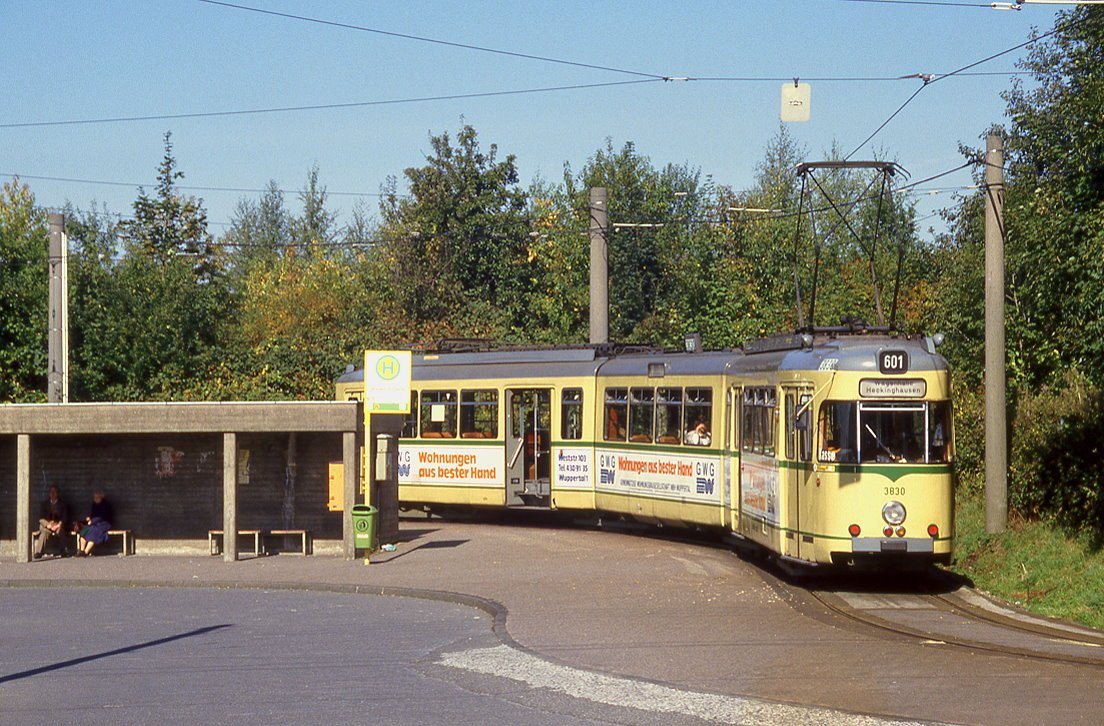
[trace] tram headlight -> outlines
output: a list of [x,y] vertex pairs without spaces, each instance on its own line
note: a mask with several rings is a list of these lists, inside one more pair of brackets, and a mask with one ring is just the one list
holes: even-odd
[[897,501],[890,501],[883,506],[882,515],[885,522],[893,526],[897,526],[903,523],[906,517],[906,510],[904,505]]

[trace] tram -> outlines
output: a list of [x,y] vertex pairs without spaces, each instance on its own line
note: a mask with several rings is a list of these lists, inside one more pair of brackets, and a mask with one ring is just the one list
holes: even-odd
[[[414,353],[411,404],[399,442],[398,482],[400,506],[428,510],[463,507],[581,510],[667,526],[689,527],[755,543],[788,563],[815,566],[921,567],[951,561],[954,523],[952,470],[953,448],[951,393],[947,362],[936,352],[937,338],[842,327],[751,341],[738,350],[677,352],[607,345],[538,348],[444,347]],[[364,371],[353,369],[337,380],[338,400],[362,398]]]

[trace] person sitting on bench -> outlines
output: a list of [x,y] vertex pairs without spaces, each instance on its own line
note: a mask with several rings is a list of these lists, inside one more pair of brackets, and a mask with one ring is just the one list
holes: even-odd
[[106,543],[108,539],[108,533],[111,528],[114,517],[111,505],[106,499],[102,489],[96,489],[93,494],[93,500],[89,514],[85,519],[77,537],[79,553],[85,556],[90,556],[95,545]]
[[59,488],[55,485],[50,485],[48,492],[48,499],[40,504],[39,534],[35,546],[34,555],[35,559],[42,557],[47,540],[56,539],[59,549],[63,554],[66,549],[64,536],[68,531],[69,510],[67,505],[61,497]]

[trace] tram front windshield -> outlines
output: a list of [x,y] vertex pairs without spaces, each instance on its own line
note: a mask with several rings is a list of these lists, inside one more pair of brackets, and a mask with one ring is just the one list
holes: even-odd
[[951,460],[950,431],[950,402],[829,402],[822,404],[819,421],[820,439],[818,459],[823,462],[856,463],[946,463]]

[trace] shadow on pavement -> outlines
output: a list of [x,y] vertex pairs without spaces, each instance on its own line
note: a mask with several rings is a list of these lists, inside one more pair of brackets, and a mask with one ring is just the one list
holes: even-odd
[[462,540],[442,540],[425,542],[400,552],[395,553],[388,557],[378,559],[380,552],[375,553],[372,560],[373,564],[386,564],[419,550],[426,549],[449,549],[458,547],[471,541],[464,539]]
[[0,684],[31,677],[37,675],[58,670],[85,663],[160,645],[183,639],[202,635],[230,627],[229,623],[205,627],[166,637],[104,652],[72,659],[0,677]]

